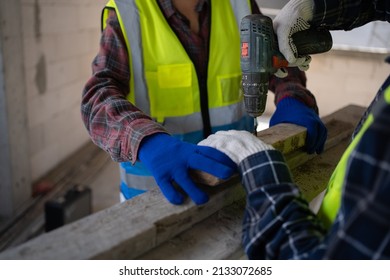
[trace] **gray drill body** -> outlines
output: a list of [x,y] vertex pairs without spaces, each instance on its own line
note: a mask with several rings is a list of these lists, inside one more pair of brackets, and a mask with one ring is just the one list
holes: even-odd
[[[265,110],[270,76],[274,74],[279,68],[288,66],[288,63],[280,52],[278,46],[276,36],[273,30],[272,18],[259,14],[247,15],[242,19],[240,28],[241,50],[241,55],[242,83],[241,85],[244,98],[245,108],[248,114],[255,119],[263,114]],[[311,28],[294,34],[293,39],[298,51],[298,55],[307,55],[326,52],[330,50],[332,46],[332,38],[329,31],[322,29],[315,29]]]

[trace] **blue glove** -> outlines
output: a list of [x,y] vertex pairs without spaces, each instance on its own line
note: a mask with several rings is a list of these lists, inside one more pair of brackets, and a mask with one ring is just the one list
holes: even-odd
[[165,197],[173,204],[182,204],[184,200],[184,196],[175,187],[173,183],[178,184],[190,198],[197,204],[205,204],[208,200],[208,196],[204,191],[200,190],[192,180],[189,174],[189,169],[197,169],[211,174],[222,179],[226,179],[233,175],[237,171],[237,166],[228,156],[214,148],[210,147],[199,146],[182,141],[167,134],[159,133],[147,137],[142,141],[139,151],[139,158],[151,172]]
[[320,153],[323,151],[326,139],[327,139],[327,129],[316,112],[312,109],[308,107],[303,103],[293,98],[285,98],[277,104],[276,110],[270,120],[270,127],[276,125],[280,123],[290,123],[305,127],[306,127],[307,131],[306,144],[306,151],[311,154],[315,152]]

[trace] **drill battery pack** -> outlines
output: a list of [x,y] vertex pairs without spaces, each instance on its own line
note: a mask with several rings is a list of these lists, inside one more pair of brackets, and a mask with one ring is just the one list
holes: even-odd
[[92,210],[92,193],[90,188],[85,186],[77,185],[66,192],[64,195],[57,198],[49,201],[45,203],[45,231],[47,232],[77,220],[91,214]]

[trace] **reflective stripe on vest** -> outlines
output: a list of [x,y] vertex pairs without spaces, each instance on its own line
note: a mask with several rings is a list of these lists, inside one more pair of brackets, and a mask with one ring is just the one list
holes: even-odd
[[[346,150],[343,155],[332,175],[328,184],[327,191],[320,209],[318,215],[318,216],[324,223],[328,228],[332,225],[335,219],[340,208],[341,202],[342,192],[344,188],[344,184],[350,156],[357,146],[364,134],[367,130],[373,123],[375,119],[375,107],[373,108],[374,112],[370,113],[364,123],[362,127],[351,143]],[[382,98],[378,102],[375,106],[386,106],[390,104],[390,87],[387,87]]]

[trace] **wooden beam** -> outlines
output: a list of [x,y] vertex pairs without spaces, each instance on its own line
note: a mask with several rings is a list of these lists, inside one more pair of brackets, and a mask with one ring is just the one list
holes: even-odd
[[[244,191],[237,177],[212,187],[203,186],[210,194],[210,200],[206,205],[196,206],[190,199],[182,205],[177,206],[169,204],[158,190],[151,191],[130,200],[89,216],[83,219],[38,237],[16,247],[0,253],[0,259],[133,259],[138,257],[178,235],[211,216],[227,206],[244,198]],[[338,128],[337,122],[348,123],[348,132],[342,135],[344,140],[350,136],[353,127],[363,113],[363,108],[355,106],[348,106],[332,116],[325,118],[327,124],[332,122],[332,131],[328,135],[339,139],[341,132],[333,133],[333,128]],[[305,159],[309,159],[314,156],[306,157],[304,152],[291,151],[286,155],[295,154],[301,159],[295,161],[295,157],[290,157],[290,161],[302,165]],[[329,137],[328,144],[334,140]],[[326,144],[328,150],[330,145]]]
[[[225,207],[189,229],[138,257],[137,259],[148,260],[157,260],[161,259],[178,260],[189,259],[194,260],[245,259],[246,257],[242,245],[241,239],[243,215],[246,201],[242,199],[232,204]],[[325,188],[334,168],[346,147],[349,141],[346,139],[334,146],[321,156],[315,157],[304,164],[291,170],[294,180],[309,201],[315,197],[308,198],[307,194],[313,195],[318,194]]]
[[[271,145],[276,149],[282,152],[285,156],[291,168],[293,168],[302,164],[315,156],[315,154],[311,155],[302,152],[301,148],[305,145],[306,133],[306,128],[291,124],[279,124],[279,125],[271,127],[262,131],[258,132],[257,137],[266,143]],[[361,107],[350,105],[322,119],[328,130],[328,138],[324,150],[329,149],[347,137],[349,137],[353,131],[354,125],[361,117],[363,109]],[[193,173],[193,178],[196,182],[210,186],[217,186],[225,181],[204,172],[195,170]]]

